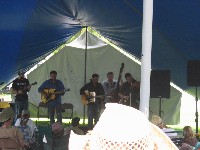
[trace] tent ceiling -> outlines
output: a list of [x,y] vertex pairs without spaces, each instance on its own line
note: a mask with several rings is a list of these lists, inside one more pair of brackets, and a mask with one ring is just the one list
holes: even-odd
[[[91,26],[107,39],[108,39],[118,46],[130,52],[139,58],[141,54],[142,12],[142,0],[139,1],[125,0],[118,1],[114,0],[80,0],[45,0],[39,1],[35,0],[25,1],[27,0],[17,1],[12,1],[1,0],[0,5],[0,43],[1,47],[0,50],[1,54],[0,65],[1,71],[0,82],[9,83],[16,74],[17,70],[22,68],[27,69],[45,57],[60,45],[64,43],[84,26]],[[187,0],[178,1],[170,0],[158,1],[160,0],[154,0],[153,36],[152,59],[152,67],[156,69],[171,69],[171,80],[183,89],[188,89],[186,80],[187,74],[187,61],[193,59],[200,60],[200,52],[198,49],[200,45],[199,39],[200,29],[198,26],[200,23],[200,8],[199,10],[200,1],[196,0],[189,1]]]

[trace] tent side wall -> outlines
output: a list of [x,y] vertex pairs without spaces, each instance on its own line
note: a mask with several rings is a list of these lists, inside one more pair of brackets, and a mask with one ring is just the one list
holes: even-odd
[[[81,97],[79,93],[80,88],[84,85],[84,56],[85,52],[84,49],[80,49],[67,46],[60,51],[43,64],[41,65],[35,70],[28,75],[28,79],[32,82],[38,81],[38,84],[32,87],[31,91],[29,92],[29,96],[30,102],[36,105],[40,102],[40,95],[37,90],[37,89],[45,80],[49,79],[49,73],[51,70],[55,70],[59,73],[57,78],[61,80],[64,84],[66,88],[70,88],[72,90],[66,93],[62,98],[62,102],[68,103],[72,103],[74,106],[74,116],[83,117],[83,106],[81,102]],[[99,82],[105,81],[107,72],[112,71],[115,75],[115,79],[117,79],[122,61],[125,65],[123,75],[123,81],[125,81],[124,74],[130,72],[136,80],[140,80],[140,65],[135,62],[123,54],[112,47],[108,45],[102,47],[88,50],[87,73],[87,81],[89,81],[93,73],[97,73],[100,75]],[[163,100],[163,116],[165,123],[175,124],[179,123],[180,119],[180,101],[181,93],[175,89],[171,87],[171,98],[167,100]],[[158,114],[158,109],[159,101],[154,99],[150,101],[150,116],[153,114]]]

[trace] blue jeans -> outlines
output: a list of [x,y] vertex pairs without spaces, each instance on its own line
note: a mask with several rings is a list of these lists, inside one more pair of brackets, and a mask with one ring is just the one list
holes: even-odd
[[88,126],[89,128],[93,128],[93,118],[94,120],[95,125],[98,121],[99,117],[99,112],[98,105],[95,103],[92,103],[88,104]]
[[50,105],[49,104],[48,109],[50,121],[51,124],[55,123],[55,120],[54,117],[56,111],[57,117],[57,121],[61,123],[62,123],[62,117],[61,108],[61,104],[54,106]]
[[15,122],[19,116],[20,117],[21,114],[23,110],[28,110],[28,100],[24,101],[15,101]]

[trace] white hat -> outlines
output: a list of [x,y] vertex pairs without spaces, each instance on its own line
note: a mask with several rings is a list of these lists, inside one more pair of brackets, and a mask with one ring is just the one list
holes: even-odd
[[157,125],[157,126],[162,124],[162,118],[161,120],[160,116],[156,115],[152,115],[151,122],[152,123],[155,125]]
[[74,150],[78,148],[76,143],[82,139],[82,144],[78,149],[99,150],[121,150],[125,149],[144,150],[179,150],[170,139],[165,134],[165,133],[156,126],[149,122],[146,116],[141,112],[131,107],[119,104],[113,103],[107,103],[105,111],[102,114],[98,122],[94,128],[90,135],[80,136],[81,135],[76,135],[72,132],[70,136],[69,145],[69,149]]
[[23,110],[22,113],[22,115],[30,115],[30,114],[29,110]]

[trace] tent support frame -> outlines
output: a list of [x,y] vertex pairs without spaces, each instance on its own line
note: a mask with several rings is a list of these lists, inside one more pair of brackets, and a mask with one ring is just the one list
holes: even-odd
[[[85,65],[84,69],[85,67],[84,74],[84,85],[86,85],[87,71],[87,45],[88,41],[87,43],[88,39],[88,28],[89,27],[85,26],[86,30],[86,36],[85,49]],[[87,115],[85,113],[86,109],[84,104],[83,111],[83,123],[85,126],[85,116]]]

